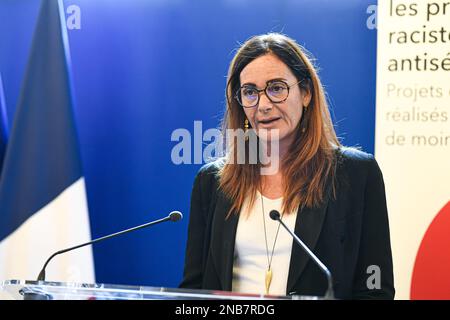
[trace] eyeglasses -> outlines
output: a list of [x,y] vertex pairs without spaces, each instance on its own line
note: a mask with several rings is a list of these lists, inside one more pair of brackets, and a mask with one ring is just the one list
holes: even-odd
[[264,92],[269,100],[273,103],[279,103],[283,102],[288,98],[289,94],[289,89],[294,86],[302,82],[305,79],[303,79],[293,84],[289,85],[284,81],[280,80],[272,80],[267,83],[265,89],[257,89],[256,86],[247,84],[240,87],[236,93],[235,97],[238,102],[242,107],[246,108],[250,108],[255,107],[259,104],[260,98],[260,93]]

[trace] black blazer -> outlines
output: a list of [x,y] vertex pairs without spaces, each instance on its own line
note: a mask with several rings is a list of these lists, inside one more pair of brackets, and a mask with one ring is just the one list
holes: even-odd
[[[326,193],[325,201],[318,207],[299,210],[294,231],[331,271],[334,279],[334,288],[336,297],[342,299],[393,299],[395,293],[393,281],[393,271],[388,219],[383,178],[378,165],[373,156],[351,148],[339,148],[336,153],[337,158],[336,179],[336,199],[330,192]],[[185,260],[184,277],[180,285],[181,288],[220,290],[231,291],[236,229],[239,217],[235,215],[225,219],[231,205],[230,200],[218,189],[217,166],[213,162],[202,167],[195,179],[192,193],[188,237]],[[312,295],[323,296],[327,287],[326,277],[297,244],[293,242],[286,294]],[[379,267],[380,287],[374,279],[373,265]]]

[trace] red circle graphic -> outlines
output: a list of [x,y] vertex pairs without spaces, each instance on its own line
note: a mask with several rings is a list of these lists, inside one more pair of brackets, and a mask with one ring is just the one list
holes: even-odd
[[443,299],[450,299],[450,200],[439,212],[430,225],[423,238],[417,254],[412,276],[410,299],[421,299],[425,300],[430,299],[442,300]]

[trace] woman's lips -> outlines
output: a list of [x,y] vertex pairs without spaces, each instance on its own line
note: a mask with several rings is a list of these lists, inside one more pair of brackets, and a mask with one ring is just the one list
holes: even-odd
[[263,120],[258,121],[258,126],[261,127],[271,127],[275,125],[280,118],[275,118],[271,119]]

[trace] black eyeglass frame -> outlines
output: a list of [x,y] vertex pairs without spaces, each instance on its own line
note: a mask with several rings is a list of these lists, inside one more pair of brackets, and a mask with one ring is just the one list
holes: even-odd
[[[266,87],[263,89],[257,89],[256,87],[252,88],[257,91],[258,95],[258,97],[255,104],[251,106],[244,106],[240,100],[239,96],[241,92],[242,88],[243,88],[249,85],[244,85],[238,88],[238,89],[234,97],[243,108],[253,108],[257,107],[260,101],[260,92],[264,92],[267,98],[273,103],[281,103],[285,101],[286,101],[289,96],[290,88],[303,82],[306,79],[303,79],[297,82],[290,85],[285,81],[283,80],[276,79],[274,80],[270,80],[266,82]],[[283,100],[279,101],[273,101],[267,93],[266,89],[267,90],[271,84],[278,83],[280,82],[286,85],[287,89],[287,94],[285,98]]]

